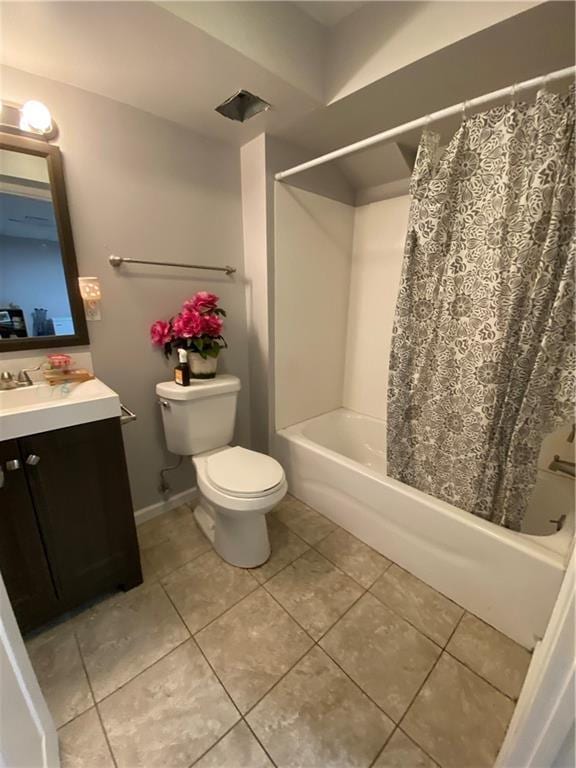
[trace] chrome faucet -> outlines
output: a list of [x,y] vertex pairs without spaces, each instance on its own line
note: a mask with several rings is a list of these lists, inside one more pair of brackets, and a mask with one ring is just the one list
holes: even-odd
[[33,386],[34,382],[32,380],[29,375],[30,372],[34,372],[39,370],[42,368],[42,364],[31,368],[21,369],[17,376],[17,382],[18,386]]
[[0,373],[0,390],[9,390],[17,388],[32,386],[34,383],[28,373],[40,370],[42,366],[42,364],[35,367],[25,369],[21,369],[15,377],[11,372],[7,371]]
[[0,390],[7,390],[16,388],[17,384],[14,380],[12,373],[7,371],[3,371],[0,375]]
[[555,455],[553,460],[550,464],[548,468],[553,471],[561,472],[574,477],[576,476],[575,467],[575,462],[560,459],[559,455]]

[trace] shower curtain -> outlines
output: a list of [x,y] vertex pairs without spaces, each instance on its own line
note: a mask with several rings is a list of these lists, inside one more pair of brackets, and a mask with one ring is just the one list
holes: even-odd
[[441,152],[437,133],[423,132],[411,183],[412,204],[392,340],[388,396],[388,473],[394,478],[488,520],[519,530],[536,477],[537,460],[543,436],[574,417],[574,265],[576,245],[574,229],[574,87],[564,96],[541,91],[534,103],[508,104],[464,120],[446,149]]

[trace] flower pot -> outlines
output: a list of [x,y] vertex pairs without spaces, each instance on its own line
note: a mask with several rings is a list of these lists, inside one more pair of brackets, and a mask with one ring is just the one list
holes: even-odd
[[192,352],[188,352],[188,361],[192,378],[201,379],[207,379],[214,378],[216,374],[218,359],[217,357],[210,357],[204,358],[198,353]]

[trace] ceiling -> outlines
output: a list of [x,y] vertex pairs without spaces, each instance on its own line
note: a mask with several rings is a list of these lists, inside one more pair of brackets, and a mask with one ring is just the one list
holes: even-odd
[[[152,2],[2,2],[1,50],[3,64],[107,97],[171,121],[210,137],[241,145],[263,131],[272,132],[281,130],[287,118],[296,119],[321,105],[321,100],[186,20]],[[244,123],[229,120],[216,113],[214,108],[240,88],[244,88],[273,104],[273,109]],[[307,16],[299,14],[306,23]]]
[[[330,151],[458,103],[540,75],[574,65],[575,59],[575,24],[573,3],[556,2],[543,4],[466,38],[417,61],[322,109],[313,111],[294,121],[287,129],[290,139],[300,146],[310,148],[312,156]],[[376,183],[377,169],[387,167],[386,146],[381,144],[349,157],[344,164],[345,174],[357,184],[370,185]],[[413,157],[419,141],[421,130],[415,130],[399,138],[405,157]],[[445,142],[455,132],[460,119],[458,115],[433,125]],[[555,87],[566,88],[566,81]],[[392,180],[384,178],[378,184]]]
[[333,26],[346,17],[367,3],[358,1],[356,2],[351,1],[333,2],[327,0],[326,2],[296,2],[295,4],[316,20],[325,26]]
[[[358,2],[240,3],[234,13],[253,17],[247,29],[238,29],[238,17],[220,12],[228,27],[226,40],[218,39],[206,23],[203,29],[182,13],[187,4],[197,16],[205,5],[227,7],[228,3],[174,3],[179,13],[167,9],[171,3],[133,2],[4,2],[2,6],[2,57],[4,64],[111,98],[203,134],[240,146],[262,132],[285,139],[302,148],[307,158],[326,152],[464,100],[574,63],[574,6],[566,2],[544,2],[417,60],[328,105],[314,91],[301,85],[302,71],[293,79],[263,62],[267,53],[269,62],[283,54],[288,65],[309,47],[316,33],[330,33],[311,18],[322,14],[322,25],[333,24],[367,4]],[[340,164],[343,171],[355,188],[387,183],[403,173],[418,141],[419,132],[402,137],[403,153],[380,146]],[[243,87],[272,103],[273,108],[243,124],[231,121],[213,112],[216,105]],[[454,121],[439,126],[446,136],[456,127]],[[259,62],[248,54],[252,49],[264,52]],[[285,50],[277,54],[279,41],[285,43]],[[257,31],[257,40],[243,34]],[[240,36],[245,47],[233,43]]]
[[58,242],[58,236],[52,201],[38,199],[28,196],[0,192],[0,236],[5,236]]

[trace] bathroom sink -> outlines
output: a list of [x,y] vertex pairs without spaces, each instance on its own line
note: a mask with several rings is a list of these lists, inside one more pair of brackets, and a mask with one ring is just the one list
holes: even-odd
[[9,390],[0,390],[0,440],[5,440],[119,416],[121,415],[120,402],[118,395],[97,378],[86,382],[52,386],[45,383]]

